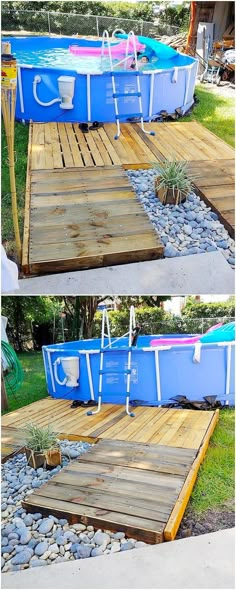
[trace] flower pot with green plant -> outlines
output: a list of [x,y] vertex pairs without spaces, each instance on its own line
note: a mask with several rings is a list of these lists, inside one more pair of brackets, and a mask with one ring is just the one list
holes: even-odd
[[183,203],[194,188],[194,180],[197,178],[188,172],[188,163],[185,161],[168,160],[164,162],[156,162],[152,165],[157,171],[157,176],[155,180],[155,188],[156,194],[159,199],[164,205],[169,204],[179,205],[182,201]]
[[43,466],[48,468],[57,466],[57,465],[61,464],[62,458],[59,444],[60,442],[57,436],[57,433],[52,430],[50,426],[42,428],[34,424],[26,424],[24,429],[25,443],[26,441],[25,451],[27,459],[29,465],[35,469]]

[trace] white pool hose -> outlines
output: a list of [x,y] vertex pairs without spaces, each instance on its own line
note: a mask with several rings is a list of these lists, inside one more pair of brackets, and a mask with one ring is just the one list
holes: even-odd
[[46,106],[44,107],[50,106],[56,103],[61,102],[61,98],[59,97],[52,100],[48,102],[43,102],[38,98],[37,93],[37,84],[41,82],[42,78],[38,75],[37,74],[34,78],[33,85],[33,95],[37,103],[41,106]]

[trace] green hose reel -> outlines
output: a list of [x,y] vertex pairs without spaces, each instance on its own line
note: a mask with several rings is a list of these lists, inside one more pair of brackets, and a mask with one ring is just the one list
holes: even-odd
[[15,393],[19,389],[23,382],[24,376],[23,370],[21,365],[14,350],[10,344],[4,341],[1,341],[1,357],[3,369],[3,373],[6,391],[7,394]]

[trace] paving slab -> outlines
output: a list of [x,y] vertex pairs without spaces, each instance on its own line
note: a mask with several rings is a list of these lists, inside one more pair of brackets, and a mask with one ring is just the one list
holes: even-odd
[[16,295],[30,294],[35,295],[60,295],[100,295],[106,293],[124,295],[153,294],[163,295],[168,294],[177,295],[186,294],[234,294],[234,272],[220,251],[197,255],[192,255],[181,257],[129,264],[43,276],[22,279],[18,282],[20,288]]
[[111,555],[106,555],[95,558],[84,559],[56,564],[39,568],[31,568],[24,571],[2,574],[2,588],[7,589],[76,589],[80,588],[87,589],[164,589],[234,589],[234,558],[235,552],[234,543],[235,537],[234,528],[204,535],[137,549]]

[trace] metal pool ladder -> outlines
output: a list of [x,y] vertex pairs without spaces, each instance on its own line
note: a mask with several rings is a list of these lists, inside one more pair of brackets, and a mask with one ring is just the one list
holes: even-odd
[[[102,320],[102,329],[101,342],[100,357],[99,380],[98,405],[96,410],[87,412],[88,416],[97,414],[100,411],[102,403],[103,375],[110,374],[120,374],[127,375],[126,392],[126,414],[133,418],[135,414],[129,410],[131,375],[131,363],[132,343],[133,331],[136,326],[134,306],[131,306],[130,310],[129,331],[120,337],[112,341],[111,341],[109,320],[107,310],[103,309]],[[111,369],[111,370],[103,368],[104,362],[104,354],[119,351],[121,353],[128,353],[127,358],[127,369],[117,369],[119,370]],[[128,334],[129,338],[128,347],[119,349],[111,347],[118,341],[127,336]],[[108,337],[108,343],[105,347],[105,337]],[[107,330],[107,333],[104,331]]]
[[[135,62],[135,69],[129,72],[129,74],[136,77],[137,87],[137,92],[117,92],[116,83],[116,76],[120,76],[127,75],[127,71],[123,72],[124,71],[116,72],[114,70],[111,49],[110,39],[108,31],[104,30],[102,37],[102,47],[101,56],[104,56],[105,41],[107,41],[107,46],[109,57],[112,82],[113,97],[114,101],[115,111],[115,115],[117,127],[117,133],[114,137],[114,139],[118,139],[120,135],[120,119],[125,119],[130,116],[135,117],[139,117],[141,122],[141,128],[144,133],[154,136],[156,132],[145,130],[144,125],[143,113],[142,96],[140,82],[140,73],[138,67],[138,63],[136,45],[136,41],[135,36],[133,31],[129,32],[127,37],[126,52],[126,57],[114,66],[121,64],[119,63],[126,62],[131,57],[129,54],[129,48],[130,40],[133,39],[133,48],[134,52],[133,55]],[[139,100],[139,112],[135,113],[127,113],[121,114],[119,113],[118,100],[119,98],[130,97],[137,96]]]

